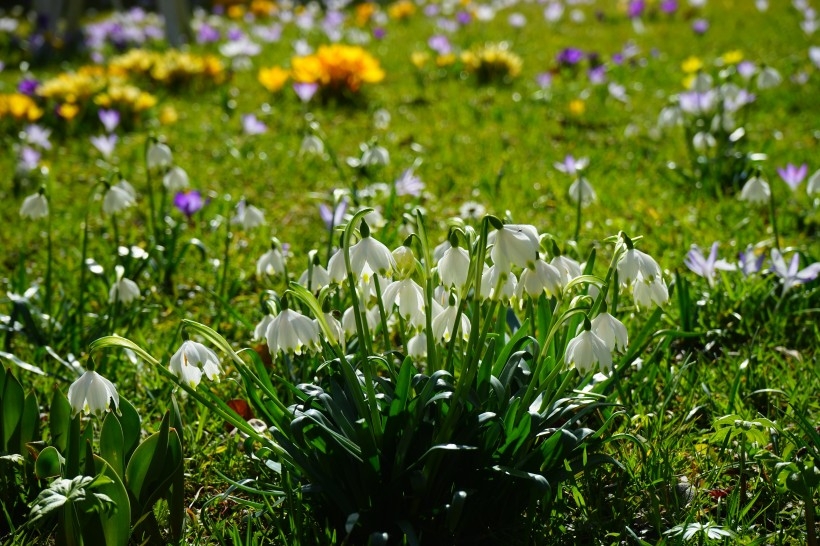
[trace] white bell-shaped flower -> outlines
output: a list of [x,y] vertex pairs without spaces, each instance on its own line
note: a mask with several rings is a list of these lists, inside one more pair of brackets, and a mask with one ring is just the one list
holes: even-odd
[[136,283],[130,279],[124,278],[124,267],[120,265],[115,266],[116,279],[109,291],[109,303],[119,302],[127,305],[132,301],[140,297],[140,291]]
[[524,294],[537,299],[543,292],[550,296],[555,296],[561,293],[563,286],[563,281],[561,272],[555,267],[547,263],[542,259],[538,258],[530,267],[525,268],[522,272],[515,290],[515,295],[518,299],[522,298]]
[[490,267],[485,267],[481,280],[480,295],[483,299],[493,299],[508,302],[514,295],[517,282],[517,278],[511,271],[503,269],[496,264]]
[[762,67],[758,74],[756,80],[757,88],[763,90],[773,88],[778,86],[784,80],[778,71],[770,66]]
[[493,245],[490,253],[493,263],[508,272],[513,264],[521,268],[526,267],[535,260],[540,245],[538,232],[534,226],[522,224],[506,224],[489,234],[488,243]]
[[633,284],[633,296],[635,304],[639,308],[650,308],[653,304],[661,306],[668,302],[669,296],[667,287],[662,277],[658,276],[654,280],[650,280],[643,278]]
[[103,197],[102,211],[106,214],[114,214],[135,205],[135,196],[127,191],[124,187],[117,185],[112,185],[107,190]]
[[565,355],[565,361],[570,365],[574,367],[582,374],[586,374],[592,371],[596,371],[598,365],[605,370],[610,370],[612,366],[612,358],[611,353],[605,342],[597,335],[585,327],[590,325],[587,322],[583,331],[575,337],[568,343]]
[[810,196],[820,193],[820,170],[818,170],[808,179],[806,192]]
[[470,256],[467,250],[458,246],[451,246],[443,252],[443,254],[437,264],[437,268],[442,285],[448,289],[454,288],[459,291],[466,283],[468,278],[470,263]]
[[246,230],[250,230],[265,224],[264,214],[259,208],[249,204],[243,199],[237,204],[235,214],[231,221],[232,224],[237,224]]
[[254,328],[252,340],[256,341],[260,341],[266,338],[267,329],[274,317],[274,316],[270,314],[266,314],[263,318]]
[[297,355],[318,350],[320,346],[319,329],[314,321],[298,312],[285,307],[269,324],[266,335],[271,355],[275,355],[280,351]]
[[[432,319],[432,331],[436,341],[441,342],[448,343],[452,337],[456,323],[456,317],[458,313],[458,305],[453,304],[447,306]],[[471,324],[469,318],[466,314],[462,313],[459,320],[459,333],[464,342],[469,340],[471,329]]]
[[[357,333],[356,321],[353,307],[351,306],[344,311],[342,318],[342,325],[344,333],[348,337],[356,335]],[[378,325],[380,320],[379,310],[377,306],[373,306],[371,309],[366,310],[364,314],[368,329],[371,331],[375,329]]]
[[399,315],[404,319],[417,326],[425,323],[425,301],[424,292],[420,285],[411,278],[391,282],[384,290],[382,296],[384,307],[388,313],[392,311],[394,304],[398,309]]
[[427,357],[427,338],[424,332],[420,332],[408,340],[407,347],[408,356],[417,361],[425,361]]
[[189,178],[187,172],[179,166],[173,166],[163,177],[163,184],[168,191],[173,194],[187,189],[190,184]]
[[[332,339],[326,341],[336,343],[344,349],[346,340],[345,337],[345,332],[340,321],[330,312],[324,313],[324,317],[329,327]],[[317,319],[316,321],[317,328],[322,332]]]
[[365,272],[365,267],[369,267],[370,270],[382,276],[390,276],[397,266],[394,257],[388,248],[382,243],[370,236],[369,228],[366,222],[362,222],[361,229],[362,239],[350,247],[350,264],[355,276],[362,277]]
[[574,279],[582,275],[582,271],[580,263],[569,257],[562,255],[557,255],[552,258],[550,264],[558,270],[562,279],[562,285],[564,286]]
[[640,278],[647,279],[651,281],[662,276],[660,266],[651,256],[635,248],[629,248],[621,255],[616,266],[618,274],[619,282],[624,286],[628,286]]
[[596,200],[597,196],[592,186],[585,177],[579,177],[569,187],[568,193],[571,200],[576,203],[580,200],[583,207],[587,206]]
[[739,199],[754,204],[764,204],[769,202],[771,194],[770,186],[760,175],[749,178],[742,188]]
[[604,341],[609,351],[619,350],[624,351],[628,343],[628,333],[624,324],[612,315],[605,311],[603,311],[596,316],[591,322],[591,331]]
[[39,192],[31,195],[25,198],[21,206],[19,213],[22,218],[29,218],[33,220],[40,219],[48,216],[49,211],[48,201],[43,190]]
[[256,272],[257,276],[268,275],[282,275],[285,271],[285,259],[278,243],[274,241],[271,245],[271,248],[258,259],[256,265]]
[[315,293],[331,283],[329,272],[324,267],[318,264],[314,264],[313,266],[303,271],[299,278],[298,283],[311,291]]
[[169,364],[169,370],[183,382],[195,389],[200,382],[203,374],[210,380],[218,382],[221,371],[218,358],[215,352],[202,344],[191,340],[185,340],[178,350],[171,358]]
[[68,392],[68,400],[72,410],[72,417],[77,415],[80,411],[100,417],[103,413],[109,410],[112,401],[115,408],[119,407],[119,396],[115,387],[109,380],[92,370],[88,370],[78,379],[70,385]]
[[155,142],[148,146],[146,161],[148,169],[151,170],[163,170],[168,168],[172,165],[173,161],[172,153],[170,149],[165,143]]

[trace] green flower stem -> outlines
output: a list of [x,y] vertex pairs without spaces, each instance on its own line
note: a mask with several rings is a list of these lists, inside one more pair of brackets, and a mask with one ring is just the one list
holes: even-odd
[[579,175],[578,182],[578,196],[576,208],[576,222],[573,240],[578,243],[580,233],[582,217],[583,189],[583,184]]
[[779,234],[777,226],[776,212],[775,205],[774,193],[773,188],[770,188],[769,209],[770,220],[775,244],[775,248],[780,252],[781,247]]
[[153,233],[154,237],[154,243],[158,244],[159,239],[157,230],[156,211],[156,207],[153,186],[152,174],[148,164],[148,151],[151,145],[151,138],[147,138],[145,142],[143,157],[145,158],[146,180],[148,199],[149,204],[148,227],[149,233]]
[[387,317],[382,297],[382,292],[379,281],[378,274],[374,274],[374,281],[377,298],[377,304],[379,311],[385,354],[392,349],[387,322]]

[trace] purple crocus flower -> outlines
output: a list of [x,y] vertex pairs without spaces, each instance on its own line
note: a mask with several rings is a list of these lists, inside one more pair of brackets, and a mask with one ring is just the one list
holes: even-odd
[[345,197],[338,202],[333,210],[323,202],[319,206],[320,215],[327,229],[331,230],[335,227],[342,224],[349,205],[348,199]]
[[536,77],[536,82],[541,89],[544,90],[550,88],[552,85],[553,78],[551,72],[541,72]]
[[107,135],[99,135],[90,137],[90,142],[106,159],[110,158],[118,141],[118,136],[115,134],[109,134]]
[[577,64],[583,60],[584,56],[584,52],[579,49],[570,47],[562,50],[557,56],[556,60],[561,64],[569,66],[573,66]]
[[747,277],[758,273],[761,271],[763,262],[765,258],[764,253],[757,256],[753,249],[752,245],[748,245],[745,250],[739,252],[739,267],[742,273]]
[[26,77],[21,80],[18,84],[17,88],[19,93],[29,96],[34,96],[38,87],[40,83],[37,79],[30,77]]
[[717,270],[731,271],[737,269],[734,265],[729,263],[722,259],[718,260],[717,253],[719,242],[714,242],[708,257],[704,257],[703,253],[698,246],[693,244],[683,263],[692,271],[698,275],[707,279],[710,287],[714,285]]
[[293,87],[294,91],[303,103],[306,103],[310,101],[317,91],[319,87],[318,83],[302,82],[294,82]]
[[709,22],[705,19],[695,19],[692,24],[692,29],[696,34],[701,35],[705,34],[709,27]]
[[98,117],[104,126],[105,130],[109,133],[113,132],[116,129],[120,122],[120,114],[117,110],[111,109],[101,109],[98,113]]
[[204,44],[211,43],[219,41],[221,36],[218,29],[206,23],[202,23],[199,28],[197,32],[197,42],[200,44]]
[[199,190],[189,190],[176,193],[173,203],[176,208],[190,219],[192,215],[202,209],[205,203]]
[[412,167],[403,171],[403,172],[395,182],[395,187],[396,195],[402,196],[405,195],[410,195],[416,197],[420,196],[425,186],[424,182],[417,176],[415,174]]
[[786,266],[785,260],[777,249],[772,249],[771,254],[771,265],[769,271],[780,277],[783,281],[783,294],[796,285],[807,283],[817,278],[820,274],[820,262],[814,263],[801,270],[799,268],[799,253],[794,253],[788,266]]
[[752,61],[744,60],[739,63],[736,67],[738,73],[744,80],[748,80],[758,71],[756,66]]
[[790,162],[785,168],[777,167],[777,172],[783,181],[790,187],[794,192],[806,176],[808,167],[804,162],[799,168]]
[[461,25],[466,25],[470,23],[472,19],[472,15],[467,11],[461,10],[456,15],[456,21]]
[[623,64],[624,60],[624,55],[621,53],[616,53],[612,55],[611,60],[614,65],[619,66]]
[[599,65],[599,66],[589,69],[587,75],[590,83],[594,85],[599,85],[605,83],[606,79],[606,69],[604,65]]
[[645,9],[646,5],[644,0],[631,0],[627,8],[627,16],[630,18],[635,18],[640,17],[643,13]]
[[379,40],[383,40],[386,35],[386,29],[383,27],[374,27],[372,32],[374,39]]
[[241,117],[243,132],[248,135],[256,135],[265,133],[269,128],[253,114],[246,114]]
[[244,33],[239,27],[234,27],[228,30],[227,37],[229,41],[239,41],[245,37]]
[[562,162],[558,162],[554,163],[554,167],[558,170],[573,177],[577,176],[577,174],[589,165],[589,159],[586,157],[575,159],[573,155],[567,154]]
[[431,18],[437,16],[439,13],[440,9],[438,5],[431,3],[429,3],[424,6],[423,12],[426,17]]
[[428,46],[433,50],[440,55],[446,55],[452,52],[452,46],[449,40],[445,35],[438,34],[431,36],[428,40]]
[[49,150],[53,147],[49,139],[51,134],[51,130],[42,126],[35,124],[30,124],[24,130],[24,138],[27,143],[45,150]]
[[38,167],[41,157],[40,152],[33,148],[28,146],[25,146],[20,149],[20,153],[18,163],[18,169],[25,172],[30,172]]
[[660,10],[665,13],[672,14],[676,12],[678,8],[678,4],[677,0],[663,0],[660,4]]

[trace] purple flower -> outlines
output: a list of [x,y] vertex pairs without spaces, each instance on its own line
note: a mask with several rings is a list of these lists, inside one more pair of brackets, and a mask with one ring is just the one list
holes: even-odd
[[323,202],[319,206],[320,215],[328,230],[331,230],[335,227],[342,224],[346,212],[348,208],[348,199],[345,197],[338,202],[333,210]]
[[90,136],[90,142],[107,160],[111,156],[118,140],[117,134],[110,134],[106,135]]
[[672,14],[676,12],[678,8],[678,4],[677,0],[663,0],[660,4],[660,10],[665,13]]
[[425,16],[429,18],[434,17],[438,15],[440,9],[438,5],[431,3],[425,5],[423,11]]
[[554,163],[554,167],[558,170],[575,178],[575,176],[589,165],[589,159],[586,157],[575,159],[573,155],[569,154],[565,156],[564,161]]
[[764,254],[757,256],[754,251],[752,245],[748,245],[745,250],[739,252],[739,267],[743,274],[747,277],[760,272],[765,258]]
[[218,29],[206,23],[202,23],[199,28],[197,34],[197,43],[202,44],[211,43],[219,41],[221,36]]
[[587,75],[590,83],[594,85],[599,85],[605,83],[606,79],[606,69],[604,65],[599,65],[599,66],[589,69]]
[[294,82],[293,87],[294,91],[303,103],[306,103],[310,101],[317,91],[319,87],[318,83],[298,82]]
[[202,209],[205,203],[199,190],[191,190],[179,192],[175,195],[173,203],[176,208],[190,219],[193,214]]
[[24,130],[24,138],[26,142],[34,146],[36,146],[44,150],[49,150],[53,147],[49,140],[51,134],[51,130],[35,124],[30,124]]
[[739,63],[736,67],[737,72],[744,80],[748,80],[757,72],[757,68],[753,62],[746,60]]
[[627,8],[627,16],[630,18],[635,18],[640,17],[643,13],[645,9],[645,0],[631,0]]
[[241,117],[243,131],[245,134],[252,135],[264,134],[269,128],[253,114],[246,114]]
[[577,64],[583,60],[584,56],[584,52],[579,49],[570,47],[564,49],[558,54],[556,59],[560,64],[568,66],[573,66]]
[[790,187],[794,192],[807,175],[808,166],[804,163],[799,167],[798,167],[790,163],[784,168],[777,167],[777,172],[783,181]]
[[705,34],[709,27],[709,22],[704,19],[695,19],[692,24],[692,29],[696,34],[701,35]]
[[227,37],[229,41],[239,41],[243,39],[245,35],[241,29],[237,27],[234,27],[228,30]]
[[111,109],[101,109],[98,113],[98,117],[104,126],[105,130],[110,133],[114,131],[119,124],[120,120],[120,114],[117,110]]
[[38,87],[40,83],[37,79],[31,77],[27,77],[22,79],[19,83],[17,88],[19,93],[29,96],[34,96]]
[[254,26],[252,30],[253,35],[260,40],[266,43],[273,43],[277,42],[281,39],[282,27],[280,24],[275,23],[268,26],[261,26],[263,25]]
[[551,87],[553,78],[551,72],[541,72],[536,77],[536,82],[541,89],[543,90],[547,89]]
[[448,38],[444,35],[439,34],[431,36],[428,40],[428,46],[433,50],[440,55],[446,55],[452,52],[452,47],[450,42]]
[[693,245],[685,258],[684,263],[689,269],[698,275],[707,279],[710,286],[714,286],[716,270],[722,270],[727,271],[736,270],[735,266],[723,260],[717,260],[718,242],[714,242],[708,257],[704,257],[703,253],[697,245]]
[[614,65],[619,66],[623,64],[624,60],[624,55],[621,53],[616,53],[612,55],[611,60]]
[[378,40],[382,40],[385,37],[386,33],[386,29],[382,27],[374,27],[372,32],[374,39]]
[[777,249],[772,249],[771,254],[771,265],[769,271],[780,277],[783,281],[783,294],[793,287],[799,284],[805,284],[817,278],[820,273],[820,261],[812,264],[799,271],[799,254],[795,253],[787,267],[785,261],[780,253]]
[[461,10],[456,15],[456,21],[461,25],[466,25],[470,23],[472,19],[470,12]]
[[41,155],[36,149],[28,146],[21,147],[18,165],[18,169],[25,172],[30,172],[38,167]]
[[395,182],[395,187],[396,195],[402,196],[405,195],[410,195],[417,197],[421,195],[421,193],[425,186],[424,182],[417,176],[415,174],[412,167],[405,170]]

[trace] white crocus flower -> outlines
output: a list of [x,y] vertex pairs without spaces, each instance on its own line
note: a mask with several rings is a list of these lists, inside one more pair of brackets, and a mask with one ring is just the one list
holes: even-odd
[[149,170],[163,170],[169,168],[173,162],[172,154],[170,149],[165,143],[154,142],[149,147],[147,151],[147,166]]
[[298,355],[316,350],[320,347],[319,330],[314,321],[294,310],[284,308],[269,324],[266,334],[268,344],[271,355],[276,355],[279,351]]
[[221,371],[218,358],[215,352],[202,344],[187,339],[170,359],[169,370],[183,382],[195,389],[200,382],[203,374],[210,380],[218,382]]
[[468,278],[470,262],[470,257],[468,251],[460,247],[455,247],[451,246],[444,251],[442,257],[438,260],[437,267],[441,282],[447,289],[454,288],[460,290],[466,283]]
[[513,264],[519,267],[528,267],[530,263],[534,262],[540,245],[538,232],[534,226],[522,224],[506,224],[491,233],[488,238],[488,242],[493,245],[490,254],[494,264],[504,270],[508,272]]
[[768,183],[761,176],[753,176],[747,180],[742,189],[740,194],[739,199],[754,204],[764,204],[769,202],[771,194],[771,191]]
[[174,166],[163,176],[163,184],[170,193],[175,193],[186,190],[190,186],[189,178],[185,170],[178,166]]
[[602,369],[610,370],[612,366],[612,358],[611,353],[606,344],[600,337],[590,330],[585,329],[568,343],[565,355],[565,361],[576,368],[581,374],[587,374],[588,372],[596,370],[596,365],[600,365]]
[[19,213],[22,218],[29,218],[33,220],[40,219],[48,216],[49,211],[48,201],[43,190],[25,198],[21,206]]
[[68,392],[68,398],[72,411],[72,417],[77,415],[80,411],[100,417],[104,412],[109,410],[111,401],[117,409],[119,405],[119,396],[115,387],[111,382],[93,370],[88,370],[82,376],[70,385]]
[[597,196],[593,188],[586,178],[582,177],[578,177],[569,187],[568,193],[573,202],[578,203],[579,198],[582,206],[587,206],[596,200]]
[[237,204],[235,216],[231,220],[231,224],[239,224],[244,230],[250,230],[265,224],[264,213],[259,209],[253,205],[248,204],[244,199]]
[[103,198],[102,210],[106,214],[114,214],[135,205],[135,195],[129,192],[126,186],[117,185],[109,186]]
[[132,280],[124,278],[125,268],[121,265],[115,266],[116,275],[116,279],[109,291],[109,303],[119,302],[127,305],[132,301],[140,297],[140,291],[136,283]]
[[625,325],[609,313],[605,311],[598,314],[591,322],[591,331],[604,341],[609,351],[617,350],[624,351],[628,343],[628,333]]
[[538,298],[543,292],[550,296],[559,295],[563,288],[562,275],[558,269],[539,258],[529,267],[525,268],[522,272],[515,290],[515,294],[517,298],[521,299],[525,293],[531,297]]

